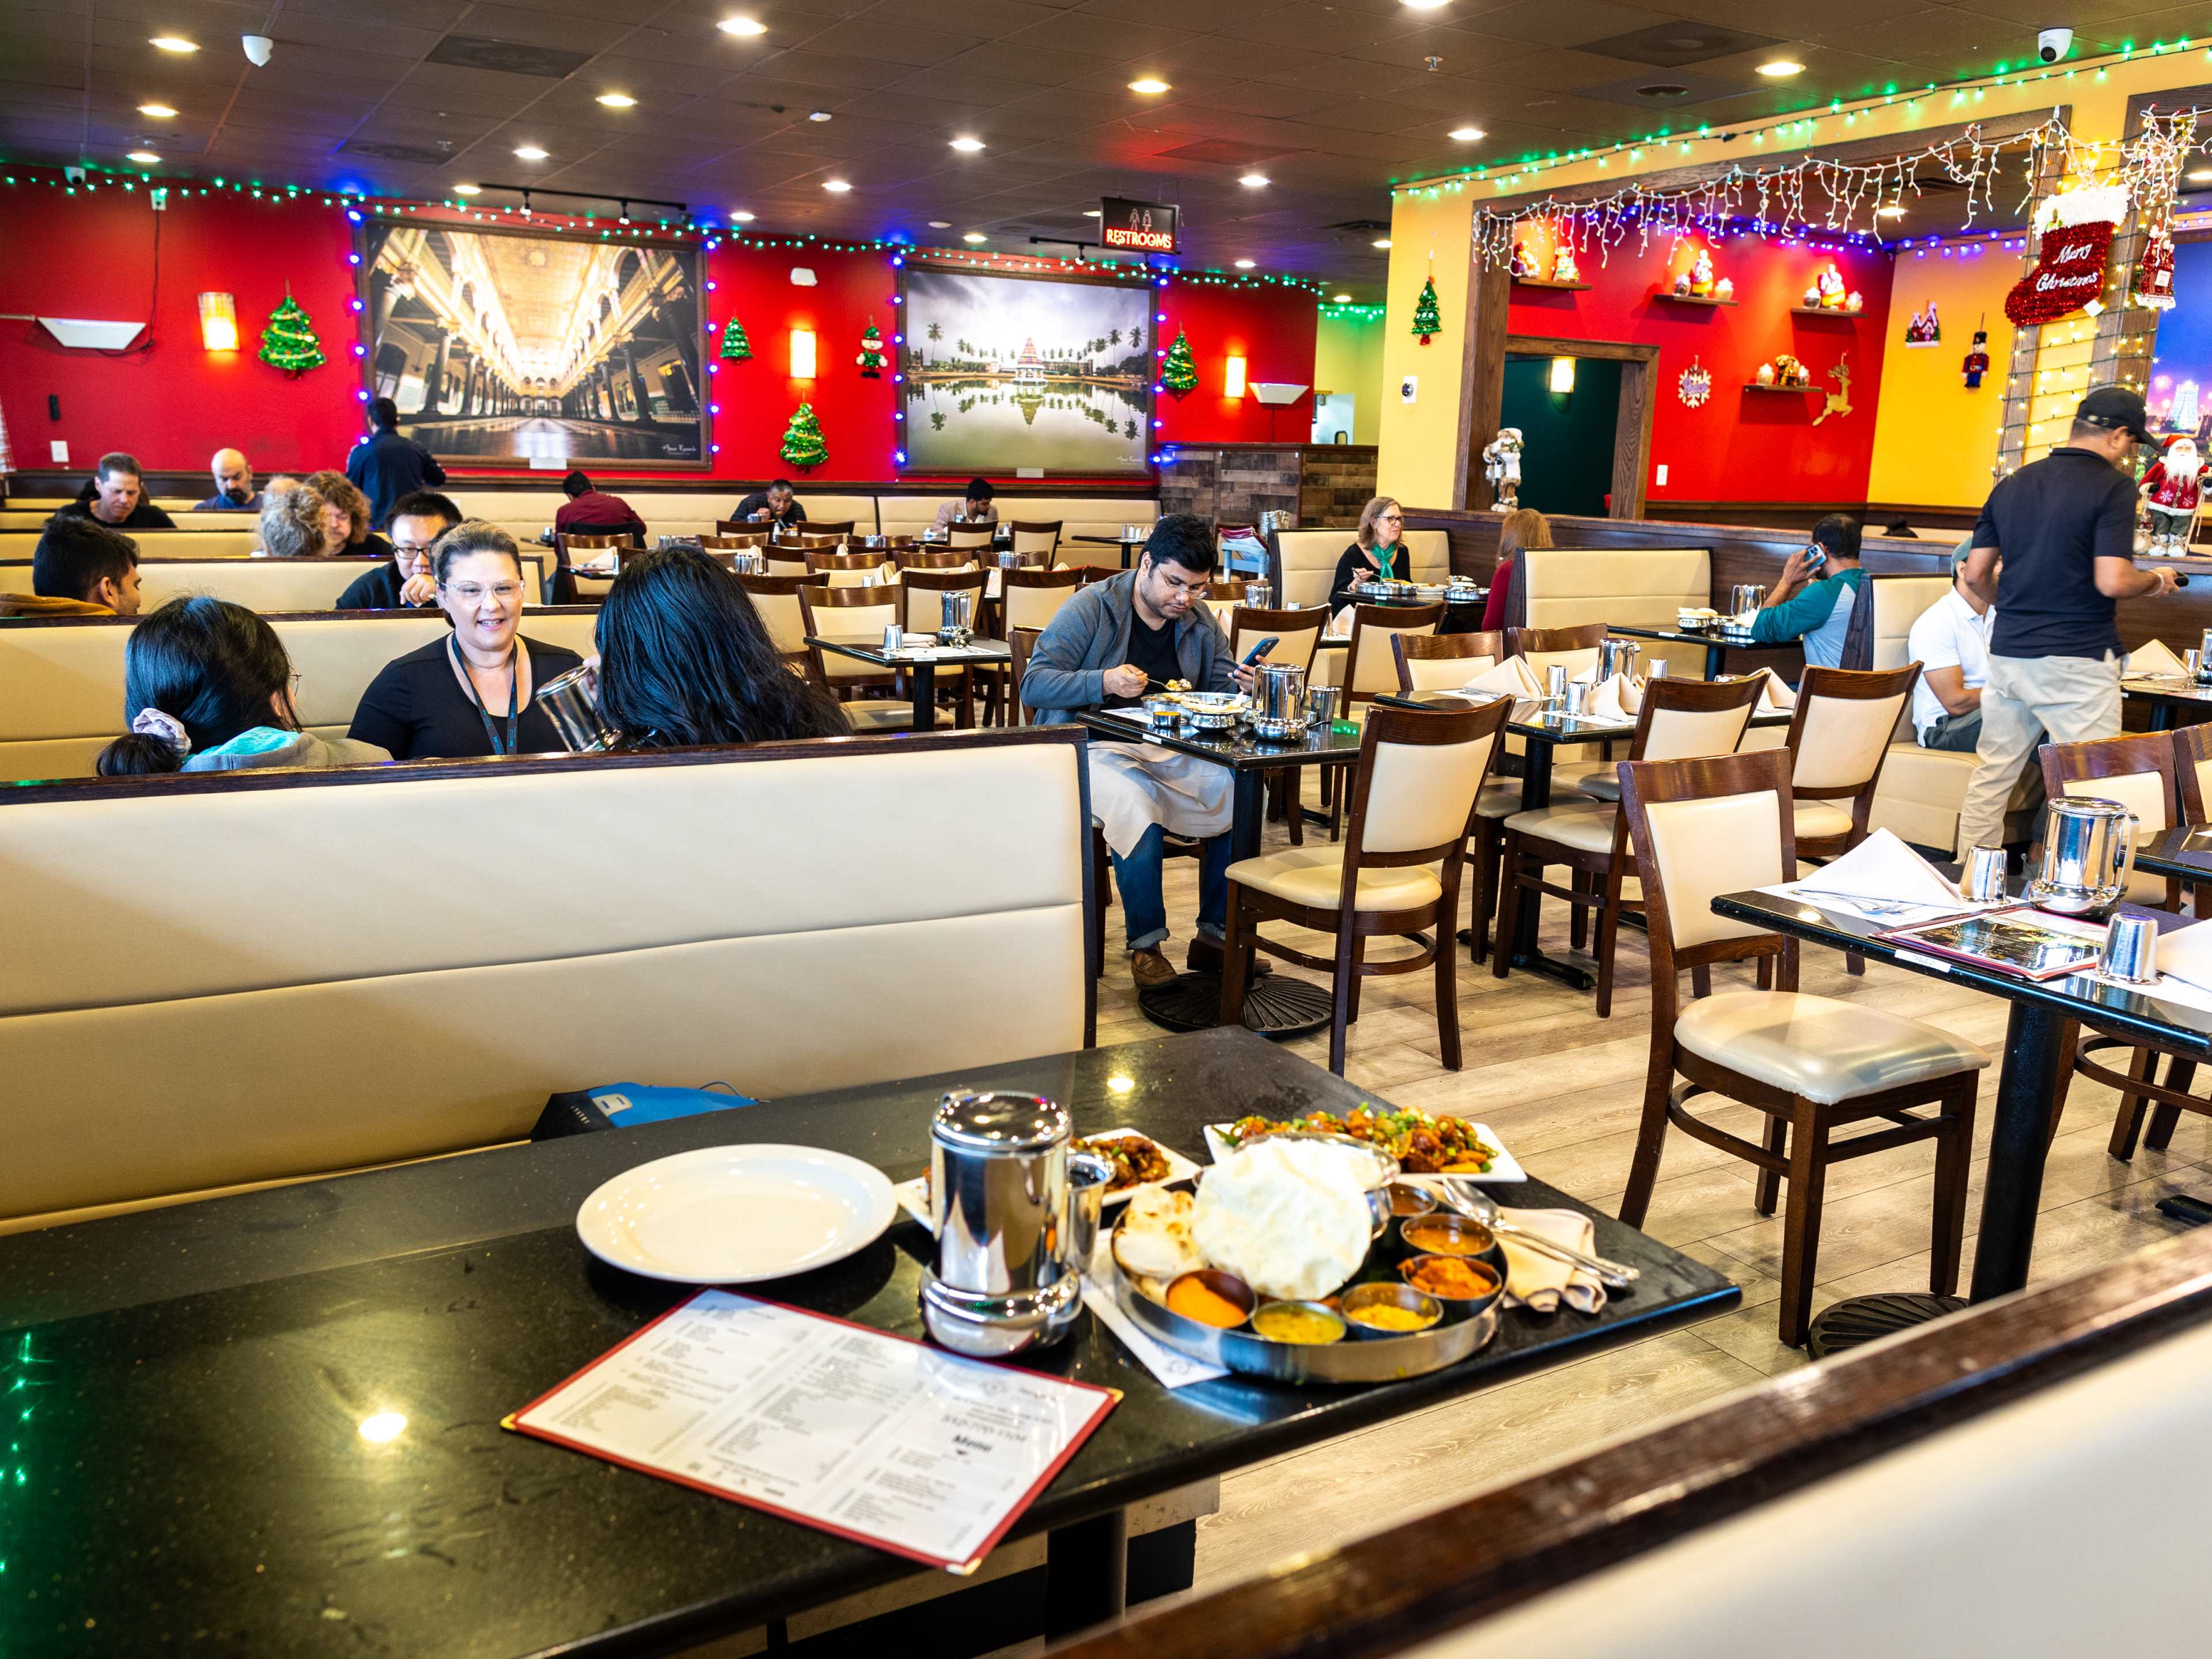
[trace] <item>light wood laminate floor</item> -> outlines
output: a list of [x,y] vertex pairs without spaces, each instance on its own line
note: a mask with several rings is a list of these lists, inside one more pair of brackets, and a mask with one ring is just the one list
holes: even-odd
[[[1670,1137],[1646,1230],[1731,1277],[1744,1291],[1740,1309],[1316,1447],[1224,1480],[1220,1513],[1200,1523],[1198,1589],[1249,1577],[1289,1556],[1370,1533],[1808,1361],[1776,1338],[1782,1222],[1754,1212],[1752,1167],[1676,1133]],[[1625,1188],[1646,1070],[1650,1028],[1648,964],[1641,933],[1623,930],[1613,1018],[1598,1020],[1589,995],[1523,973],[1499,981],[1458,952],[1464,1069],[1448,1073],[1440,1059],[1430,975],[1370,981],[1349,1041],[1346,1077],[1395,1103],[1481,1118],[1535,1175],[1610,1212]],[[2077,1081],[2047,1167],[2033,1277],[2061,1277],[2180,1231],[2153,1206],[2173,1190],[2212,1188],[2212,1119],[2185,1116],[2167,1152],[2139,1150],[2130,1164],[2110,1159],[2105,1148],[2116,1103],[2112,1091]],[[1837,1166],[1828,1182],[1814,1307],[1859,1292],[1926,1290],[1933,1147],[1915,1146]],[[1867,1003],[1932,1023],[2000,1054],[2008,1010],[1998,1000],[1873,963],[1863,978],[1847,977],[1838,953],[1804,946],[1802,989]],[[1100,991],[1100,1043],[1157,1036],[1136,1007],[1117,903],[1108,911],[1108,970]],[[1196,864],[1176,859],[1166,866],[1171,956],[1178,968],[1194,928]],[[1966,1251],[1969,1278],[1997,1067],[1984,1073]],[[1567,954],[1565,906],[1547,904],[1545,948]],[[1706,1115],[1755,1138],[1755,1113],[1715,1105]],[[1288,1045],[1318,1065],[1327,1065],[1326,1030]],[[1750,973],[1716,970],[1716,988],[1751,984]],[[1267,847],[1284,845],[1280,826],[1268,826]]]

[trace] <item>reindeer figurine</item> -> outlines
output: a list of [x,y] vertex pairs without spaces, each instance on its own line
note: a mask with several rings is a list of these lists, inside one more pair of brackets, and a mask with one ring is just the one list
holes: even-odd
[[1824,392],[1824,407],[1810,423],[1815,427],[1829,417],[1847,415],[1852,411],[1850,398],[1850,371],[1848,367],[1848,351],[1839,355],[1838,364],[1829,373],[1838,382],[1838,389],[1832,392]]

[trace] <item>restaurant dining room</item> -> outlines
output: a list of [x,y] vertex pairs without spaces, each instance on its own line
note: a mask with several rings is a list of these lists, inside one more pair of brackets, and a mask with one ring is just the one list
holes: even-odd
[[2195,12],[1946,0],[1822,9],[1492,0],[714,0],[0,2],[0,1656],[809,1659],[2048,1659],[2206,1650],[2196,1492],[2212,1468],[2212,26]]

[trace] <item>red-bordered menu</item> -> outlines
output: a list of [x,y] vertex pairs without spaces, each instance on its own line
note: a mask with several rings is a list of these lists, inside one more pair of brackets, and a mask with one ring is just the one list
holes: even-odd
[[504,1426],[952,1572],[971,1572],[1117,1402],[1115,1390],[969,1358],[845,1321],[726,1291],[703,1289],[507,1419]]

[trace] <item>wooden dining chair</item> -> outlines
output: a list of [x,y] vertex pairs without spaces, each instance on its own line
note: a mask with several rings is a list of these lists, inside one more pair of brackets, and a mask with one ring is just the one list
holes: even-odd
[[[1516,937],[1522,903],[1539,904],[1545,895],[1565,898],[1577,913],[1595,913],[1594,952],[1598,963],[1595,1011],[1599,1018],[1609,1018],[1620,915],[1643,901],[1625,901],[1624,887],[1629,860],[1625,825],[1615,803],[1591,799],[1514,813],[1504,820],[1501,864],[1502,905],[1492,971],[1498,979],[1508,976],[1512,952],[1502,942]],[[1711,683],[1669,678],[1647,683],[1630,747],[1630,761],[1671,761],[1734,753],[1738,747],[1763,690],[1759,680]],[[1544,871],[1555,864],[1569,868],[1574,885],[1565,890],[1546,883]],[[1578,947],[1582,928],[1570,935]]]
[[855,586],[878,585],[884,582],[889,564],[879,552],[843,553],[811,550],[805,556],[809,576],[833,586]]
[[804,552],[833,551],[842,552],[849,550],[850,538],[838,535],[818,535],[802,532],[783,537],[778,544]]
[[953,550],[907,547],[892,550],[891,560],[896,568],[902,572],[910,569],[951,570],[975,568],[976,562],[972,555]]
[[[904,595],[902,624],[909,635],[933,636],[944,623],[944,595],[965,592],[969,596],[970,630],[978,636],[984,635],[985,572],[970,563],[967,568],[945,570],[911,569],[901,574],[898,585]],[[967,665],[941,665],[935,670],[935,682],[939,690],[957,691],[959,703],[958,724],[964,727],[975,725],[975,679]]]
[[2174,728],[2171,734],[2174,747],[2177,793],[2182,823],[2199,825],[2212,821],[2208,816],[2208,802],[2212,802],[2212,723],[2202,723]]
[[1008,526],[1012,550],[1018,555],[1036,557],[1048,564],[1059,548],[1064,520],[1048,521],[1012,521]]
[[[1400,634],[1433,635],[1440,625],[1447,608],[1441,603],[1412,605],[1376,605],[1355,604],[1340,674],[1340,719],[1354,722],[1362,720],[1374,696],[1397,690],[1397,674],[1391,641]],[[1340,767],[1322,769],[1321,783],[1322,803],[1330,812],[1330,838],[1334,842],[1340,836],[1343,806]]]
[[[1506,655],[1503,629],[1486,632],[1395,635],[1391,642],[1401,695],[1460,690],[1468,680],[1496,665]],[[1471,824],[1473,881],[1471,884],[1470,961],[1479,963],[1488,957],[1492,917],[1497,905],[1504,821],[1522,809],[1520,784],[1493,775],[1478,796]]]
[[988,548],[994,539],[995,526],[988,524],[972,526],[954,524],[947,527],[945,545],[953,550],[971,551]]
[[1801,861],[1824,862],[1843,855],[1864,840],[1882,769],[1922,670],[1917,661],[1896,668],[1870,672],[1813,666],[1804,669],[1784,747],[1791,755],[1796,843]]
[[617,563],[622,555],[638,550],[636,538],[627,532],[602,535],[556,532],[556,566],[554,603],[566,605],[595,602],[604,599],[616,578],[578,572],[574,567],[574,557],[580,553],[587,561],[609,550],[617,550]]
[[[1452,710],[1372,709],[1364,726],[1359,752],[1346,791],[1352,805],[1346,837],[1338,846],[1288,849],[1231,864],[1219,1024],[1240,1025],[1255,951],[1332,975],[1330,1070],[1344,1075],[1348,1028],[1358,1018],[1360,984],[1368,977],[1433,969],[1440,1052],[1448,1070],[1462,1066],[1453,939],[1469,813],[1495,757],[1510,704],[1502,701]],[[1261,935],[1259,927],[1274,920],[1334,936],[1334,957],[1321,957]],[[1413,953],[1370,963],[1365,954],[1370,939],[1400,937],[1414,947]]]
[[[2147,1105],[2158,1103],[2147,1145],[2164,1150],[2183,1109],[2212,1115],[2212,1103],[2188,1093],[2196,1070],[2193,1059],[2160,1045],[2105,1035],[2082,1036],[2078,1024],[2069,1022],[2062,1044],[2070,1060],[2056,1091],[2049,1132],[2054,1137],[2075,1073],[2118,1090],[2119,1100],[2107,1150],[2117,1160],[2131,1162]],[[2047,798],[2089,797],[2118,801],[2135,816],[2136,846],[2179,822],[2189,822],[2183,815],[2177,733],[2152,732],[2066,744],[2045,744],[2039,752]],[[2124,897],[2127,902],[2154,908],[2179,910],[2179,886],[2174,879],[2136,871],[2130,866]],[[2125,1076],[2093,1057],[2126,1050],[2130,1061]],[[2162,1054],[2170,1060],[2165,1080],[2157,1079],[2157,1061]],[[2191,786],[2199,788],[2191,765]]]
[[795,552],[770,545],[764,547],[766,573],[772,575],[809,578],[811,574],[807,554],[802,551]]
[[832,542],[851,540],[855,529],[856,520],[848,520],[842,521],[801,520],[795,527],[797,534],[803,539]]
[[[1798,942],[1715,914],[1716,896],[1789,879],[1796,870],[1789,757],[1784,750],[1759,750],[1720,757],[1630,763],[1620,807],[1644,896],[1653,996],[1650,1058],[1639,1128],[1620,1218],[1633,1228],[1645,1224],[1669,1126],[1759,1169],[1753,1207],[1770,1217],[1786,1182],[1778,1334],[1786,1346],[1802,1346],[1809,1331],[1826,1172],[1835,1164],[1931,1139],[1936,1143],[1929,1282],[1932,1294],[1954,1294],[1960,1267],[1977,1090],[1988,1053],[1937,1028],[1864,1004],[1798,993]],[[1757,958],[1774,987],[1680,999],[1680,974]],[[1765,1121],[1758,1145],[1688,1113],[1687,1102],[1706,1093],[1753,1108]],[[1838,1140],[1835,1131],[1872,1120],[1887,1124]]]
[[742,520],[716,520],[715,533],[719,535],[757,536],[764,540],[769,538],[775,526],[767,521]]
[[[836,586],[808,582],[799,590],[809,633],[816,637],[879,645],[885,626],[902,623],[903,594],[896,583],[871,586]],[[811,647],[818,681],[837,695],[855,732],[913,729],[911,700],[896,695],[899,677],[873,664]],[[936,723],[943,723],[943,711],[936,710]]]
[[769,538],[765,529],[751,532],[735,532],[720,531],[700,538],[701,547],[708,550],[732,551],[758,549],[766,545]]
[[812,678],[817,678],[818,655],[806,642],[810,622],[800,593],[809,584],[806,577],[736,573],[734,579],[749,597],[779,654],[790,663],[801,667]]
[[[1315,662],[1328,616],[1325,606],[1300,609],[1259,608],[1242,604],[1214,611],[1228,638],[1229,660],[1242,665],[1247,653],[1265,638],[1276,641],[1258,661],[1297,666],[1306,676],[1309,685],[1313,684]],[[1270,769],[1265,775],[1268,816],[1283,816],[1292,846],[1304,845],[1304,820],[1303,792],[1305,768]]]
[[[1505,629],[1507,655],[1522,658],[1541,688],[1548,685],[1548,670],[1555,665],[1564,667],[1570,681],[1596,666],[1599,646],[1608,636],[1606,623],[1594,623],[1550,629],[1516,627]],[[1553,793],[1565,789],[1583,793],[1580,787],[1585,780],[1595,780],[1601,789],[1608,787],[1617,759],[1612,744],[1598,745],[1595,754],[1569,759],[1555,756],[1552,773]],[[1509,735],[1506,752],[1517,759],[1525,752],[1522,740]]]

